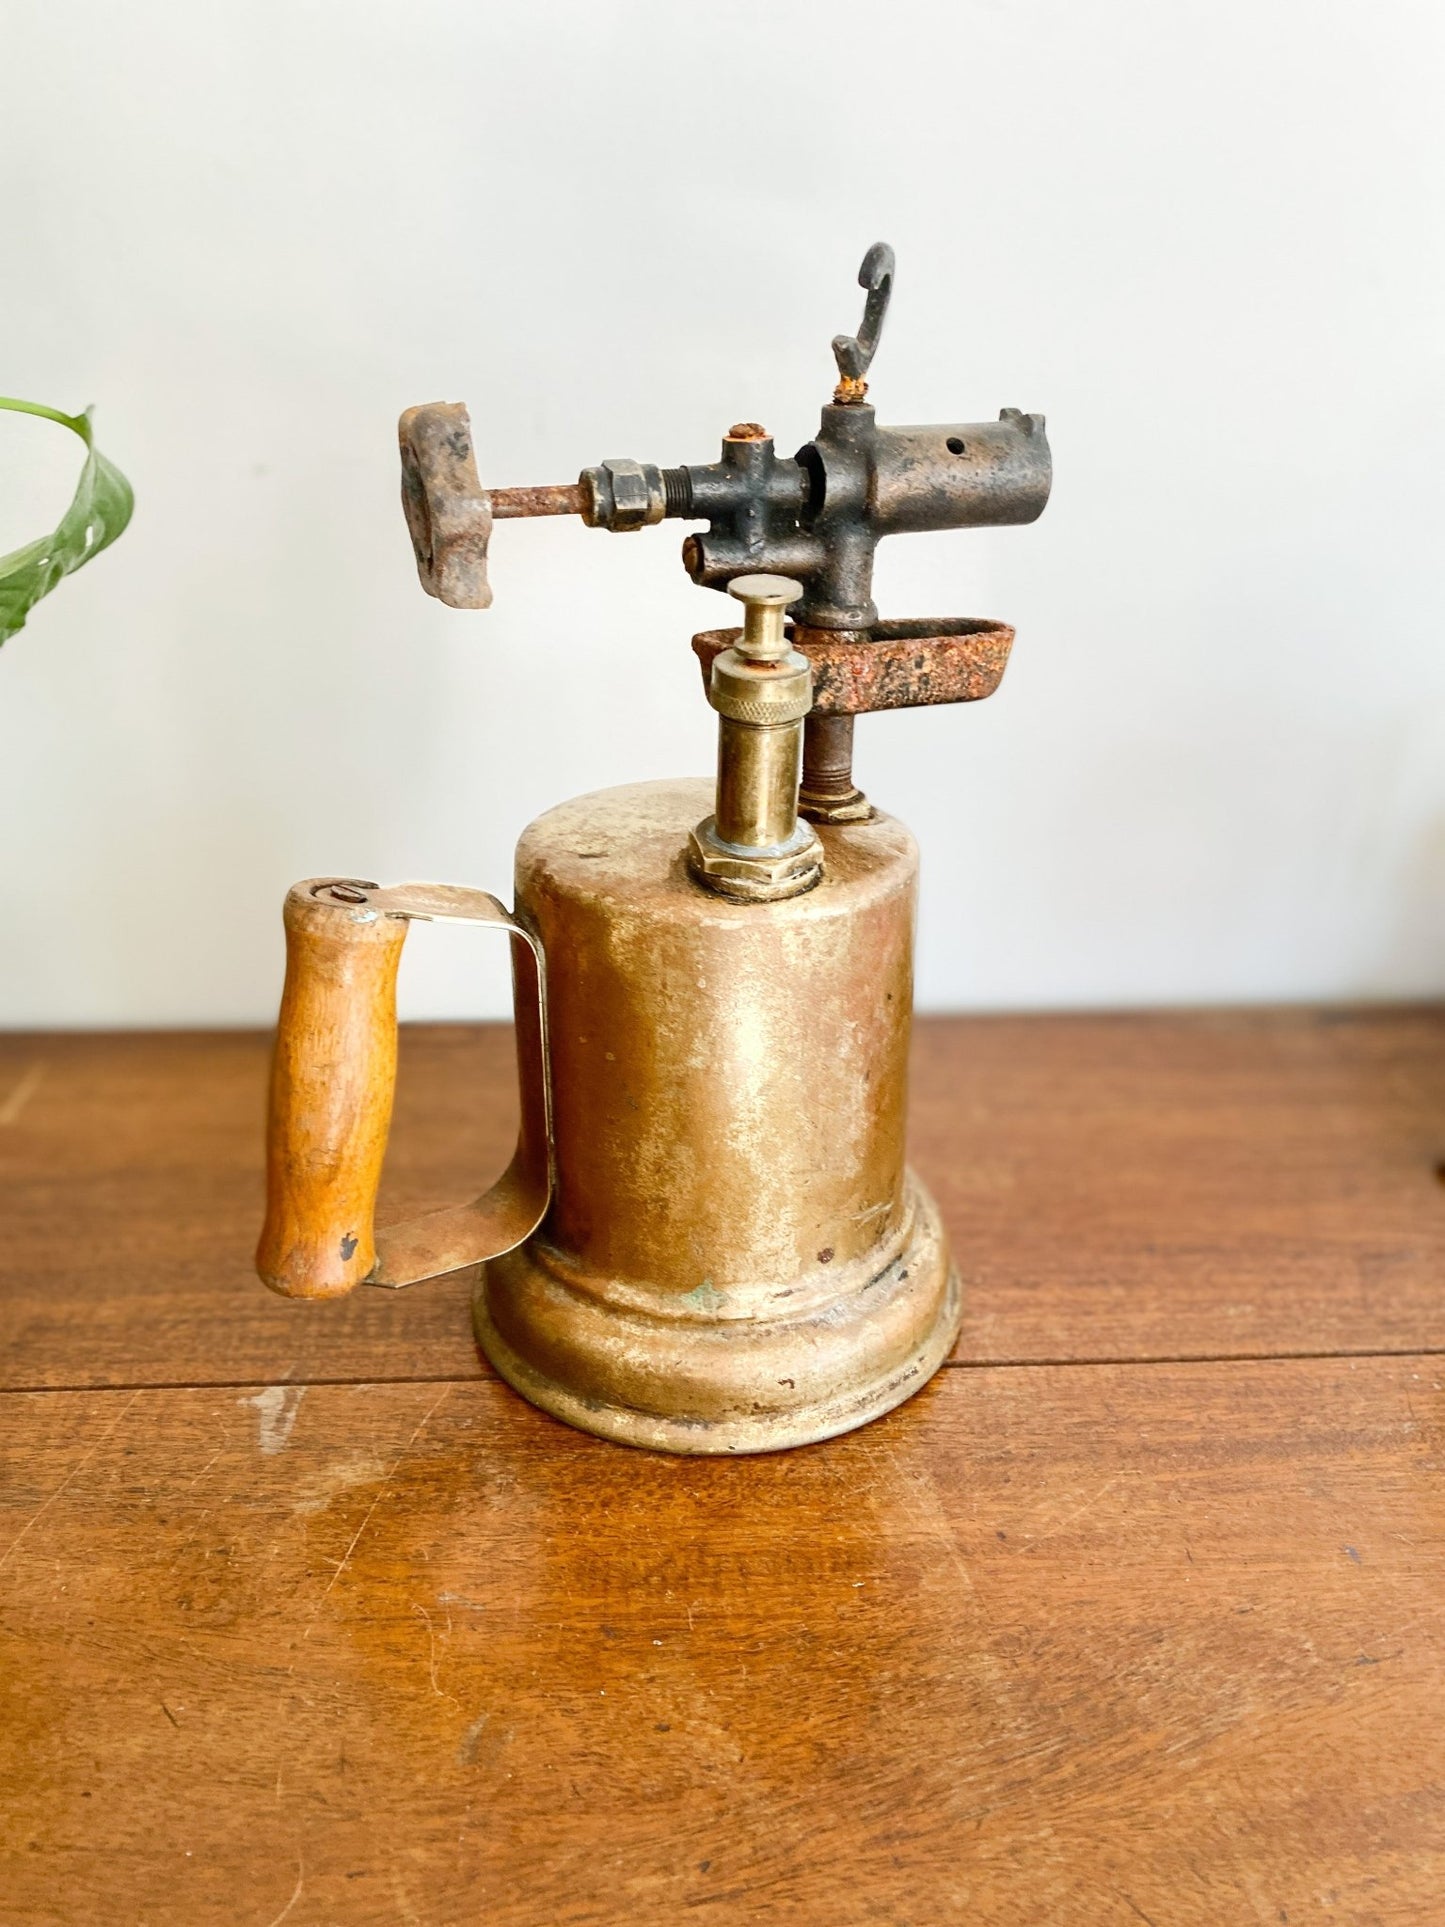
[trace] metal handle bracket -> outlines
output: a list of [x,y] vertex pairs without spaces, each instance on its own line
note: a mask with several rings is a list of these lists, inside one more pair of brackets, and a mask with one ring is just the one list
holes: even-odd
[[[550,1201],[552,1183],[550,1079],[546,1038],[545,957],[539,940],[490,893],[470,886],[412,883],[361,891],[367,909],[388,917],[499,928],[507,932],[512,944],[521,1118],[517,1146],[506,1171],[488,1191],[468,1203],[431,1212],[376,1232],[377,1264],[365,1283],[393,1290],[501,1255],[524,1241],[541,1222]],[[333,894],[346,886],[330,885]]]

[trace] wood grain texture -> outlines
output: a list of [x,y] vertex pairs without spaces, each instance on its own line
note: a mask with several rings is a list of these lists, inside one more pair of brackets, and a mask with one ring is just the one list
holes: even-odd
[[7,1927],[100,1921],[183,1927],[395,1927],[669,1927],[681,1920],[974,1927],[1438,1922],[1445,1877],[1442,1461],[1445,1401],[1438,1360],[1378,1359],[951,1371],[901,1411],[858,1434],[792,1455],[738,1462],[665,1459],[608,1446],[554,1425],[496,1383],[18,1395],[0,1397],[0,1888]]
[[[0,1365],[7,1384],[190,1383],[433,1376],[477,1371],[467,1297],[469,1274],[399,1293],[366,1288],[327,1306],[285,1301],[264,1290],[250,1264],[264,1200],[262,1160],[269,1039],[254,1033],[13,1037],[0,1038],[0,1091],[32,1080],[16,1124],[0,1131],[0,1217],[6,1240],[0,1260]],[[382,1223],[453,1204],[505,1168],[517,1131],[516,1066],[509,1028],[423,1029],[403,1034],[392,1138],[377,1211]]]
[[921,1027],[911,1123],[921,1169],[937,1193],[971,1291],[959,1356],[975,1360],[1121,1359],[1432,1349],[1445,1345],[1445,1189],[1437,1174],[1445,1157],[1445,1008],[1365,1011],[1288,1011],[971,1020]]
[[[914,1155],[948,1214],[973,1291],[959,1369],[865,1432],[783,1457],[712,1462],[636,1455],[556,1426],[478,1371],[462,1279],[310,1307],[268,1296],[248,1270],[258,1210],[266,1039],[250,1036],[0,1038],[0,1312],[8,1383],[130,1387],[0,1394],[0,1920],[24,1927],[111,1921],[163,1926],[649,1927],[693,1918],[820,1927],[1337,1922],[1383,1927],[1445,1919],[1445,1514],[1445,1290],[1445,1011],[957,1021],[921,1024],[914,1079]],[[506,1163],[517,1112],[510,1032],[459,1028],[406,1033],[381,1222],[456,1200]]]
[[[941,1203],[969,1283],[968,1314],[957,1357],[975,1361],[1287,1354],[1445,1348],[1445,1191],[1433,1173],[1445,1155],[1445,1010],[926,1020],[917,1026],[911,1127],[914,1158]],[[260,1216],[266,1038],[235,1034],[0,1037],[0,1383],[16,1386],[450,1377],[477,1371],[463,1275],[395,1294],[364,1290],[326,1307],[281,1304],[256,1284],[249,1259]],[[515,1059],[504,1027],[404,1027],[396,1116],[378,1215],[383,1224],[472,1195],[505,1167],[516,1129]]]

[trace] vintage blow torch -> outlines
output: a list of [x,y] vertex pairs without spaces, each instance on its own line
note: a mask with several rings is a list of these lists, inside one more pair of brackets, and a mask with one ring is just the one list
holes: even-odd
[[[960,1328],[961,1288],[934,1202],[905,1161],[905,1109],[918,851],[905,826],[873,807],[852,780],[854,717],[875,710],[978,700],[997,689],[1014,635],[1006,624],[972,618],[880,620],[870,589],[877,540],[895,533],[1032,522],[1046,506],[1052,473],[1043,417],[1006,408],[996,422],[888,428],[877,423],[866,382],[892,289],[894,254],[880,243],[862,261],[865,315],[858,335],[834,338],[838,381],[815,438],[786,460],[757,423],[732,426],[716,463],[675,467],[607,459],[564,486],[483,491],[465,406],[432,403],[401,417],[402,497],[423,588],[455,608],[488,607],[487,548],[495,520],[576,513],[590,526],[629,532],[669,518],[708,524],[682,543],[688,575],[743,602],[744,625],[693,637],[719,730],[716,779],[630,784],[560,804],[524,830],[516,853],[515,911],[473,887],[318,878],[294,885],[285,902],[287,965],[270,1091],[267,1214],[256,1261],[264,1282],[290,1297],[336,1298],[360,1284],[395,1287],[480,1264],[472,1305],[479,1343],[498,1373],[534,1404],[584,1430],[634,1445],[685,1453],[749,1452],[805,1444],[864,1424],[919,1390],[948,1354]],[[521,1111],[518,1145],[506,1173],[478,1200],[376,1231],[373,1218],[396,1077],[396,968],[411,919],[493,924],[511,938]]]

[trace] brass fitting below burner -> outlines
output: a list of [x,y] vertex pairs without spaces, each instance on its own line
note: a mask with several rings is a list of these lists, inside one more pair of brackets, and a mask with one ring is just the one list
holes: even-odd
[[775,901],[803,893],[822,879],[823,852],[816,834],[797,812],[803,721],[812,703],[812,671],[807,659],[791,647],[784,633],[784,610],[804,593],[801,584],[784,576],[758,575],[737,578],[728,587],[745,606],[744,630],[736,643],[715,658],[709,681],[709,700],[720,718],[715,813],[697,826],[688,840],[687,861],[695,880],[718,894],[746,901]]

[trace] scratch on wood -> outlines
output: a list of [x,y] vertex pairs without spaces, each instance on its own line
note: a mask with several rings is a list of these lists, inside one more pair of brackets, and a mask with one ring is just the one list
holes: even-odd
[[48,1065],[43,1060],[31,1066],[18,1080],[0,1107],[0,1127],[13,1126],[18,1120],[21,1113],[44,1077]]
[[[435,1695],[449,1701],[460,1709],[460,1702],[440,1688],[437,1676],[437,1663],[434,1631],[430,1614],[424,1606],[417,1602],[413,1606],[413,1612],[421,1615],[425,1622],[428,1635],[428,1658],[430,1682]],[[450,1631],[450,1623],[448,1619],[448,1631]]]
[[291,1898],[270,1924],[270,1927],[281,1927],[281,1924],[291,1912],[301,1895],[304,1884],[304,1863],[301,1857],[298,1853],[298,1873],[296,1885]]
[[341,1461],[328,1461],[312,1480],[299,1487],[291,1509],[298,1516],[310,1516],[326,1511],[337,1498],[357,1485],[374,1484],[385,1475],[383,1462],[372,1453],[363,1453]]
[[0,1558],[0,1570],[4,1567],[13,1553],[31,1529],[61,1496],[108,1441],[141,1393],[137,1391],[132,1393],[111,1425],[91,1449],[84,1456],[51,1495],[38,1509],[20,1530]]
[[451,1386],[443,1386],[392,1464],[322,1596],[324,1600],[341,1577],[383,1496],[393,1480],[402,1462],[433,1415],[448,1394]]
[[[1040,1536],[1027,1541],[1026,1550],[1031,1553],[1066,1531],[1073,1524],[1094,1509],[1105,1496],[1120,1483],[1124,1475],[1120,1474],[1105,1480],[1088,1499],[1070,1510],[1055,1522],[1051,1528]],[[1193,1563],[1192,1554],[1188,1562]]]
[[1132,1897],[1122,1890],[1118,1890],[1119,1896],[1139,1919],[1145,1922],[1147,1927],[1155,1927],[1155,1922],[1133,1901]]
[[896,1490],[903,1496],[917,1523],[939,1547],[968,1591],[975,1591],[974,1582],[932,1475],[923,1467],[901,1473]]

